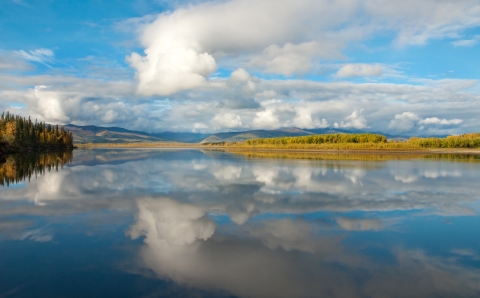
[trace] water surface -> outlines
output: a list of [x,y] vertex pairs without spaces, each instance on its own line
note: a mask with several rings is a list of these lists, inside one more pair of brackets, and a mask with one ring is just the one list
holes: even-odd
[[0,168],[0,266],[0,297],[480,297],[480,157],[461,155],[367,155],[327,154],[301,155],[189,150],[98,150],[75,150],[72,155],[9,158]]

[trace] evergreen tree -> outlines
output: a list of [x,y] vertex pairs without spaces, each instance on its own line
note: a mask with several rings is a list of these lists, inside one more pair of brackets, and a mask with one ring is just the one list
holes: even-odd
[[8,112],[2,114],[0,118],[0,144],[7,144],[11,147],[15,148],[20,151],[34,151],[60,149],[73,148],[73,136],[71,132],[67,131],[62,127],[60,128],[58,124],[52,127],[52,125],[37,121],[33,122],[30,117],[28,119],[18,116],[14,116]]

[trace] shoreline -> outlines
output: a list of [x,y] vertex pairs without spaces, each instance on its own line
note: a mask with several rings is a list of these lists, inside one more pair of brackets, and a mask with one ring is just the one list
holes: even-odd
[[150,144],[142,143],[144,144],[75,144],[78,148],[75,150],[88,149],[191,149],[214,150],[218,150],[236,152],[234,151],[267,152],[305,153],[341,153],[382,154],[471,154],[480,155],[480,148],[471,149],[457,148],[436,148],[414,149],[340,149],[306,149],[274,148],[258,148],[247,146],[233,146],[215,145],[187,144],[183,143],[161,144],[156,143]]

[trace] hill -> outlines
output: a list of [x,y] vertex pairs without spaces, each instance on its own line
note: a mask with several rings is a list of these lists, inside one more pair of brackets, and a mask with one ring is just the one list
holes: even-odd
[[174,142],[197,143],[210,136],[210,134],[174,132],[165,132],[154,134],[138,131],[130,130],[118,127],[100,127],[91,125],[87,126],[79,126],[70,124],[63,127],[73,133],[75,143],[124,143],[147,142]]
[[70,124],[63,127],[73,133],[75,143],[115,143],[138,142],[156,142],[163,141],[162,139],[150,134],[144,132],[127,130],[127,129],[116,127],[100,127],[91,125],[89,126],[78,126]]
[[[172,142],[195,143],[200,143],[241,142],[252,139],[261,138],[304,136],[315,134],[350,133],[363,133],[368,132],[363,130],[351,130],[332,128],[306,129],[294,128],[296,127],[271,130],[254,130],[235,132],[224,132],[212,134],[180,132],[163,132],[154,134],[117,127],[79,126],[68,124],[64,128],[73,133],[75,143],[124,143],[147,142]],[[408,139],[408,137],[402,136],[394,136],[385,134],[389,139],[400,138]]]
[[[320,134],[331,134],[342,133],[346,134],[351,133],[365,133],[368,131],[360,130],[351,130],[332,128],[306,129],[301,129],[293,127],[294,128],[285,128],[273,130],[255,130],[239,132],[230,132],[213,134],[201,141],[202,144],[210,143],[229,142],[241,142],[252,139],[262,138],[292,137],[299,136],[304,136]],[[409,139],[405,136],[396,136],[385,134],[377,132],[386,136],[390,139]]]

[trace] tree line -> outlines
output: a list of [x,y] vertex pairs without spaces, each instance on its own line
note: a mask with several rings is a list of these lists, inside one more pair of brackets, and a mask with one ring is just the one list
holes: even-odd
[[224,143],[219,145],[237,147],[255,147],[269,149],[281,148],[284,149],[314,149],[337,150],[412,150],[426,148],[480,148],[480,133],[471,133],[454,136],[448,136],[445,138],[431,137],[425,138],[413,137],[407,140],[387,140],[386,136],[378,134],[365,133],[353,134],[343,134],[337,133],[335,134],[329,134],[289,137],[266,138],[252,139],[237,143]]
[[387,138],[385,136],[378,134],[363,133],[359,134],[341,134],[326,134],[306,136],[292,137],[267,138],[253,139],[244,142],[248,145],[278,145],[301,144],[326,144],[349,143],[383,143],[387,142]]
[[418,138],[414,137],[407,141],[410,143],[416,145],[422,148],[480,148],[480,133],[470,133],[468,134],[464,134],[457,136],[448,136],[445,138]]
[[26,118],[11,114],[8,112],[2,114],[0,118],[0,151],[10,152],[27,151],[32,151],[55,150],[73,148],[73,134],[62,127],[52,125],[37,121],[33,122],[30,118]]

